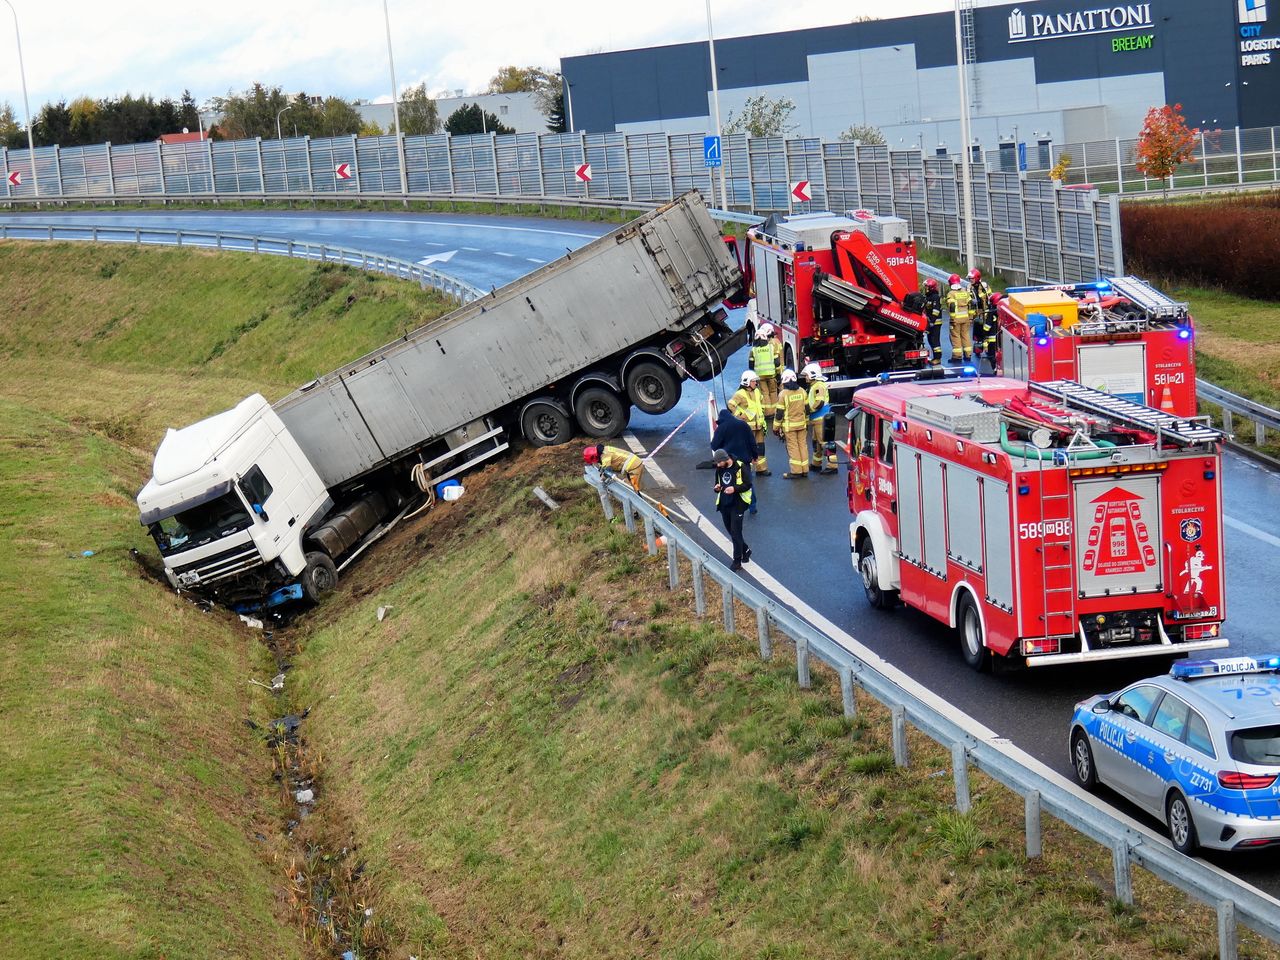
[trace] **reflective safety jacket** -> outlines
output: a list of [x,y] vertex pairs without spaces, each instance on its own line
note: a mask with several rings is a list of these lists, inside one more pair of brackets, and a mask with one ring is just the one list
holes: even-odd
[[962,287],[959,289],[951,289],[948,293],[946,300],[947,311],[953,321],[969,320],[972,302],[972,293]]
[[599,466],[621,474],[628,474],[641,468],[642,464],[640,457],[630,451],[611,446],[602,446]]
[[753,345],[750,352],[750,367],[760,377],[773,377],[778,374],[781,363],[782,350],[779,342],[771,338],[767,343]]
[[780,394],[776,407],[775,418],[775,427],[780,424],[783,431],[800,430],[807,428],[808,412],[808,399],[804,391],[798,385],[785,387]]
[[[739,506],[744,509],[751,505],[753,494],[750,475],[743,462],[735,459],[730,466],[724,468],[717,466],[715,470],[715,484],[722,488],[716,492],[716,508]],[[723,488],[729,486],[734,487],[734,494],[723,493]]]
[[989,304],[992,291],[990,286],[984,279],[971,283],[970,289],[973,311],[979,313],[985,310],[987,304]]
[[826,382],[815,380],[810,385],[807,398],[807,405],[810,412],[810,419],[822,419],[830,410],[829,391]]
[[928,290],[924,293],[925,305],[925,314],[931,325],[936,325],[942,323],[942,301],[940,292],[936,289]]
[[752,391],[745,387],[740,387],[728,401],[728,408],[733,415],[744,421],[755,430],[762,430],[766,427],[762,396],[758,387]]

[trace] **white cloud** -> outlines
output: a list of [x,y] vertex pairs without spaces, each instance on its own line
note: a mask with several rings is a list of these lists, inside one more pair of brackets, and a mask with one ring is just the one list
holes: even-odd
[[[199,101],[258,82],[325,95],[386,99],[390,91],[382,4],[374,0],[224,0],[196,5],[144,0],[38,2],[13,0],[19,16],[32,110],[51,100],[147,93],[174,97],[189,88]],[[481,3],[433,4],[389,0],[397,73],[401,86],[425,82],[430,90],[480,89],[503,64],[540,65],[554,69],[562,56],[706,39],[705,7],[689,0],[650,0],[640,5],[604,0],[490,0]],[[834,7],[824,0],[797,0],[784,4],[771,0],[713,0],[717,36],[725,37],[832,24]],[[0,101],[10,101],[21,114],[21,89],[8,10],[0,8]],[[898,0],[893,13],[902,15],[950,8],[946,0]],[[856,0],[841,12],[849,18],[882,7],[873,0]]]

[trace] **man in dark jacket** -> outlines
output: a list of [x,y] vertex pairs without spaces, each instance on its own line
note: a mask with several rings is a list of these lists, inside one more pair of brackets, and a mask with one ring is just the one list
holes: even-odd
[[[748,465],[754,462],[759,454],[753,431],[747,423],[732,414],[727,408],[718,414],[717,426],[710,443],[712,450],[725,450],[735,459]],[[749,512],[753,515],[757,513],[757,502],[753,497],[749,503]],[[747,469],[750,474],[749,465]]]
[[751,550],[743,538],[743,514],[752,505],[753,495],[750,469],[747,463],[735,457],[724,449],[718,449],[713,452],[712,458],[715,464],[715,477],[716,509],[720,512],[723,523],[732,540],[733,548],[733,557],[730,570],[740,570],[743,564],[750,560]]

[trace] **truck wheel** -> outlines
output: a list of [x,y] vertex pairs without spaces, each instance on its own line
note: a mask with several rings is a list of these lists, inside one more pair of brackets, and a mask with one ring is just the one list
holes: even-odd
[[584,433],[593,438],[606,439],[615,437],[621,433],[627,422],[627,413],[625,404],[614,392],[601,387],[588,387],[579,394],[574,406],[577,421]]
[[547,401],[535,401],[527,406],[521,416],[521,430],[525,438],[533,445],[539,447],[563,444],[569,441],[573,434],[573,426],[568,415],[557,404]]
[[872,542],[869,537],[861,542],[858,549],[858,569],[869,605],[877,609],[891,609],[897,604],[898,592],[894,590],[883,590],[878,583],[878,570]]
[[990,664],[991,658],[989,649],[985,646],[982,627],[976,606],[967,594],[961,599],[958,620],[962,653],[967,664],[975,670],[981,672],[987,670]]
[[305,596],[313,603],[319,603],[323,595],[335,589],[338,581],[338,575],[332,559],[324,552],[314,551],[306,554],[306,567],[300,579]]
[[634,365],[628,372],[626,378],[626,388],[628,397],[637,408],[648,414],[662,414],[668,412],[676,406],[681,394],[678,381],[670,369],[658,363],[642,362]]

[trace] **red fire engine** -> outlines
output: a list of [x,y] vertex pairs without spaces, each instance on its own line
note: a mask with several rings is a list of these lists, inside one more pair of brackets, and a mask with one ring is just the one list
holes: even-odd
[[1202,419],[1184,419],[1072,382],[1029,383],[1006,378],[926,380],[927,374],[856,390],[850,412],[850,540],[854,564],[872,606],[890,607],[900,600],[959,630],[964,659],[976,669],[985,668],[994,656],[1022,659],[1028,666],[1148,656],[1177,656],[1227,645],[1218,634],[1225,616],[1220,448],[1223,435]]
[[1180,416],[1196,415],[1194,328],[1186,303],[1177,302],[1138,278],[1126,276],[1079,284],[1044,287],[1011,289],[998,308],[1000,330],[998,369],[1005,375],[1042,382],[1067,379]]
[[[927,324],[919,291],[915,249],[906,221],[859,211],[857,217],[822,213],[773,217],[748,231],[745,255],[740,258],[743,272],[754,288],[759,324],[771,323],[783,341],[785,365],[797,370],[807,362],[817,362],[830,378],[922,367],[929,357],[923,339]],[[735,240],[725,239],[736,255],[739,251]]]

